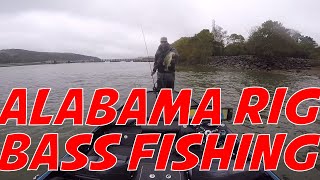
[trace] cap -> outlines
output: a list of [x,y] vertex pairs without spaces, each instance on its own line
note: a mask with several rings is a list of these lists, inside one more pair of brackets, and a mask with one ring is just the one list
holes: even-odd
[[167,42],[167,37],[161,37],[160,42]]

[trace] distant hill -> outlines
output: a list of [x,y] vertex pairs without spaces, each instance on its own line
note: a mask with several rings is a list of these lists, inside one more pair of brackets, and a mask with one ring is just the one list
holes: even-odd
[[29,50],[17,49],[3,49],[5,50],[0,50],[0,64],[15,63],[32,63],[37,62],[41,63],[64,62],[82,62],[87,61],[85,62],[96,61],[101,61],[101,59],[96,57],[77,54],[69,53],[44,52],[28,51]]

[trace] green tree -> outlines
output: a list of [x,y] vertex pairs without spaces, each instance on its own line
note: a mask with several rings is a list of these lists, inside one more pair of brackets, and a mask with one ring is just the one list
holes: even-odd
[[314,49],[311,53],[310,58],[316,59],[320,60],[320,47],[318,47]]
[[240,35],[233,33],[235,34],[231,34],[231,35],[227,37],[227,40],[228,44],[237,43],[244,43],[245,39],[243,36],[239,34]]
[[260,56],[296,56],[296,52],[299,51],[299,47],[293,38],[291,37],[290,30],[284,27],[281,22],[276,21],[272,21],[270,20],[263,23],[262,25],[252,32],[248,39],[247,46],[250,53]]
[[180,63],[193,64],[206,63],[208,58],[211,56],[226,55],[230,56],[243,55],[254,55],[270,57],[287,57],[320,58],[320,49],[314,39],[308,36],[304,36],[298,31],[284,27],[283,24],[277,21],[272,21],[270,20],[263,23],[252,31],[247,41],[245,39],[242,35],[234,33],[227,37],[227,32],[221,27],[213,24],[212,31],[205,29],[191,37],[185,37],[181,38],[174,43],[174,45],[179,52],[180,56]]
[[233,44],[229,44],[225,47],[224,54],[227,56],[231,56],[246,55],[247,53],[246,47],[245,43],[231,43]]
[[303,57],[308,58],[310,58],[312,54],[315,50],[315,49],[318,45],[314,39],[308,36],[300,36],[298,44],[299,44],[300,50],[302,53]]
[[300,32],[296,30],[292,29],[289,29],[288,32],[293,40],[297,43],[299,43],[301,36],[302,36]]
[[180,39],[173,43],[174,46],[178,51],[180,55],[180,60],[182,63],[191,64],[195,64],[206,63],[208,57],[212,56],[213,52],[213,37],[209,30],[205,29],[200,32],[194,36],[190,38],[186,37]]
[[213,38],[213,55],[223,55],[225,45],[227,38],[227,31],[223,30],[223,28],[215,24],[214,24],[211,31]]
[[191,51],[192,47],[191,42],[190,44],[190,39],[192,38],[187,37],[183,37],[173,43],[173,45],[177,50],[178,51],[180,56],[179,59],[179,63],[188,63],[188,59],[190,56]]
[[247,54],[245,42],[245,38],[241,35],[235,34],[231,34],[227,39],[228,44],[227,45],[225,48],[224,53],[224,55],[231,56],[242,55]]

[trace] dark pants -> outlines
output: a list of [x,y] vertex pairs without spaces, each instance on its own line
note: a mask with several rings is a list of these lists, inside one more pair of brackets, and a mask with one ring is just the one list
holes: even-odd
[[157,75],[157,89],[158,91],[163,88],[169,88],[174,89],[175,74],[174,72],[170,72],[162,73],[158,72]]

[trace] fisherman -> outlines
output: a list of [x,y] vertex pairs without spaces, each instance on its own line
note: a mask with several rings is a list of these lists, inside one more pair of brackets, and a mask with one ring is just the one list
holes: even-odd
[[177,50],[171,46],[168,42],[166,37],[162,37],[160,40],[160,44],[157,51],[155,55],[154,67],[152,72],[151,75],[152,77],[157,71],[157,85],[156,90],[158,91],[162,88],[170,88],[174,89],[175,73],[175,65],[179,56]]

